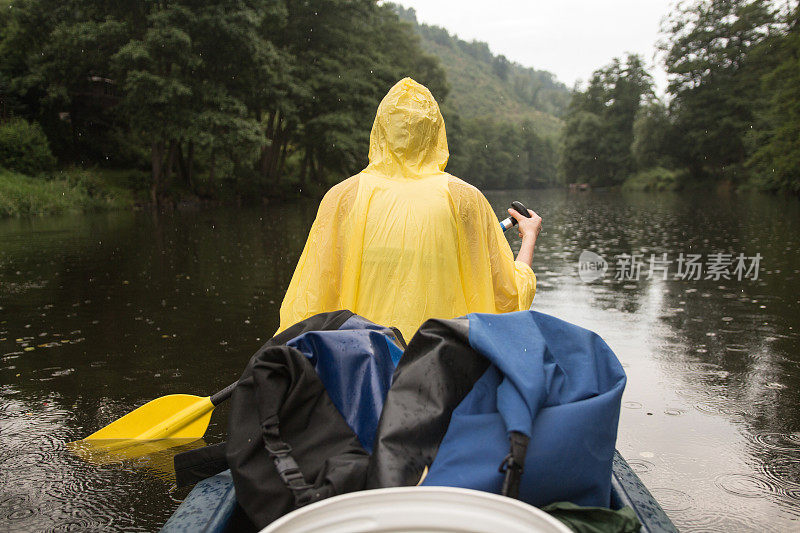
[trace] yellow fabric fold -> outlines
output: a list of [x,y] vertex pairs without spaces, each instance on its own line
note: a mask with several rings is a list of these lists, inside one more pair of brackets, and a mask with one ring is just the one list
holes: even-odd
[[395,84],[380,104],[370,136],[369,165],[362,172],[333,187],[323,199],[280,310],[280,331],[314,314],[346,308],[381,325],[398,327],[408,341],[426,318],[455,318],[471,312],[497,313],[529,309],[536,290],[536,277],[528,265],[516,261],[488,201],[476,188],[444,171],[449,156],[444,123],[438,105],[428,89],[408,77]]

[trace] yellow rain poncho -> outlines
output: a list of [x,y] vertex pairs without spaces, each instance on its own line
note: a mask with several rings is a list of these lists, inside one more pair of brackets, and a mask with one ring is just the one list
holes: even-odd
[[427,318],[452,318],[472,312],[498,313],[529,309],[535,293],[536,279],[529,265],[516,261],[488,201],[476,188],[444,172],[449,155],[443,117],[429,89],[407,77],[394,85],[379,105],[370,138],[369,164],[362,172],[334,186],[323,199],[280,310],[280,330],[317,313],[346,308],[378,324],[398,327],[408,341]]

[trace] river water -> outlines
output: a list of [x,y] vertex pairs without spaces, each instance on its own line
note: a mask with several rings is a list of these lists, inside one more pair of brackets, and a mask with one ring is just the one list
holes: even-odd
[[[499,215],[513,199],[519,199],[542,214],[545,223],[533,261],[539,282],[534,308],[598,332],[617,353],[628,375],[617,446],[682,531],[800,530],[800,202],[756,195],[711,194],[626,194],[617,192],[505,191],[486,193]],[[236,379],[250,356],[277,328],[279,305],[317,207],[312,201],[244,209],[217,209],[156,216],[149,213],[118,213],[0,220],[0,530],[46,531],[93,530],[153,531],[162,525],[188,491],[175,489],[169,468],[173,450],[112,464],[91,464],[73,456],[65,445],[90,433],[150,399],[174,392],[209,395]],[[600,255],[607,263],[605,274],[590,282],[589,255],[579,271],[579,258],[584,250]],[[224,405],[216,410],[205,441],[212,443],[223,439],[226,414]],[[700,279],[686,266],[689,261],[702,267]],[[508,232],[515,252],[520,242]]]

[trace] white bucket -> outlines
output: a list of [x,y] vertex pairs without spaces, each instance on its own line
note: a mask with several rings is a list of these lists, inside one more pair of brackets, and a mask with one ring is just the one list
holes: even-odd
[[559,521],[537,508],[514,499],[475,490],[445,487],[399,487],[349,493],[321,501],[288,514],[263,529],[261,533],[379,533],[398,532],[463,533],[570,533],[569,529]]

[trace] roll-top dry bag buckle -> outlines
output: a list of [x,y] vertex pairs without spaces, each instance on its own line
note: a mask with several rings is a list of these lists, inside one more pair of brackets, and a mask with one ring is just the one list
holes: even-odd
[[516,499],[518,496],[520,481],[523,471],[523,464],[516,461],[510,452],[505,458],[501,464],[498,471],[505,474],[501,494]]
[[275,456],[273,459],[276,469],[284,484],[293,490],[305,490],[312,486],[307,484],[297,462],[290,456]]

